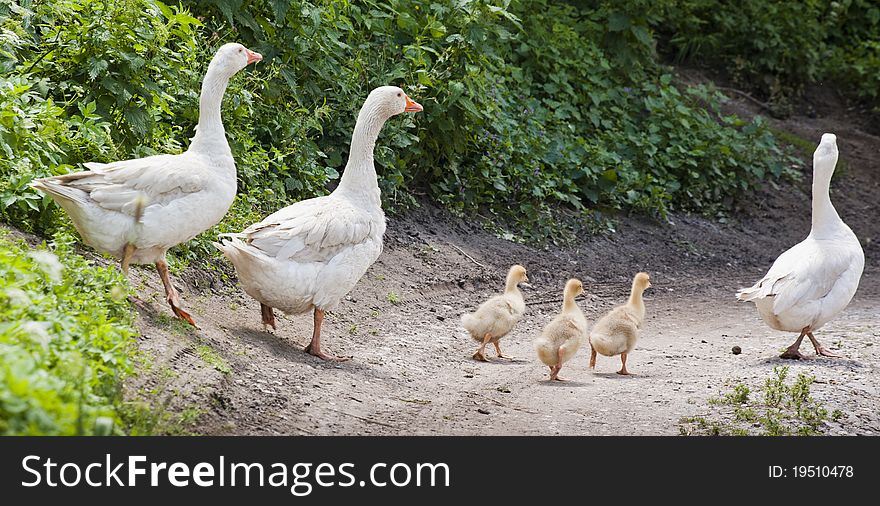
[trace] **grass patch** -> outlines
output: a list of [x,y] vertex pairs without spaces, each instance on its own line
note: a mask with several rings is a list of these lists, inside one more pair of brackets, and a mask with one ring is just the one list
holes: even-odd
[[[801,137],[793,133],[783,130],[771,127],[770,129],[774,136],[783,144],[790,146],[798,157],[811,160],[812,156],[818,145],[818,139],[814,141]],[[835,178],[847,171],[849,167],[842,153],[838,160],[836,168],[833,177]],[[807,167],[811,170],[811,165]]]
[[172,316],[166,313],[161,313],[156,316],[155,321],[157,325],[167,330],[173,334],[180,336],[191,335],[195,333],[195,328],[188,323],[178,318]]
[[173,395],[166,395],[163,400],[158,400],[161,394],[155,391],[145,392],[146,400],[127,402],[122,409],[123,416],[129,425],[129,434],[134,435],[198,435],[198,431],[194,430],[195,423],[204,412],[202,408],[195,406],[190,406],[175,414],[169,405]]
[[[754,395],[748,386],[741,383],[734,386],[732,390],[721,397],[710,399],[708,403],[716,408],[715,418],[711,419],[701,416],[681,418],[678,431],[683,435],[752,435],[779,436],[798,435],[807,436],[820,435],[823,422],[829,419],[828,410],[811,396],[810,388],[814,381],[814,377],[801,373],[790,383],[786,381],[789,373],[788,366],[774,368],[772,375],[766,380],[761,390]],[[838,409],[831,414],[831,419],[838,420],[844,415]]]
[[205,344],[199,344],[195,346],[195,350],[200,359],[218,371],[224,374],[231,374],[232,369],[229,363],[212,348]]

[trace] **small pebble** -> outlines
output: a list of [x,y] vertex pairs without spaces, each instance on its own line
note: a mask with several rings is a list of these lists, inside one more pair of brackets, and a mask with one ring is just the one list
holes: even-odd
[[482,408],[480,408],[476,410],[478,411],[476,412],[487,415],[491,413],[487,410]]
[[732,354],[737,355],[741,354],[742,351],[740,346],[733,346],[732,350]]

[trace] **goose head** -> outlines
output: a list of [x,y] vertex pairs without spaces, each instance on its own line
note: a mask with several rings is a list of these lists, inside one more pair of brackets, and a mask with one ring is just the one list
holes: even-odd
[[633,287],[635,291],[643,292],[652,286],[649,274],[644,272],[640,272],[635,275],[633,282]]
[[227,43],[220,47],[215,54],[209,65],[209,72],[214,71],[219,76],[229,78],[244,68],[249,64],[257,62],[262,60],[262,55],[247,48],[241,44],[237,43]]
[[423,110],[422,106],[410,98],[401,88],[393,86],[383,86],[373,89],[364,104],[364,109],[369,110],[382,119],[386,120],[391,117],[406,112],[419,112]]
[[833,172],[837,162],[839,154],[838,148],[836,142],[836,135],[829,133],[824,133],[818,146],[814,153],[813,157],[814,171],[825,175],[829,175]]
[[581,281],[573,278],[568,280],[565,287],[564,292],[564,297],[568,299],[573,299],[578,296],[584,293],[583,285]]

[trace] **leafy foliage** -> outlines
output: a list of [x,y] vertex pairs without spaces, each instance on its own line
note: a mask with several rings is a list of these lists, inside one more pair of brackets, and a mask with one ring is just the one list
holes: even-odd
[[679,91],[668,72],[656,64],[649,21],[603,6],[583,16],[576,8],[542,0],[473,0],[425,5],[415,0],[290,2],[217,0],[187,3],[191,10],[206,14],[198,21],[184,8],[173,8],[152,0],[66,0],[52,5],[0,2],[13,15],[4,21],[4,66],[15,71],[2,82],[3,147],[9,156],[0,169],[9,178],[0,185],[4,219],[37,230],[53,230],[57,212],[26,185],[32,178],[73,170],[77,163],[181,150],[197,119],[199,81],[215,47],[228,40],[239,40],[265,53],[265,63],[231,82],[223,110],[229,138],[239,166],[240,194],[228,220],[179,250],[178,259],[190,260],[215,254],[208,241],[219,231],[237,230],[291,201],[327,193],[344,167],[353,122],[364,96],[375,86],[391,83],[403,85],[427,106],[424,115],[395,118],[375,150],[384,197],[390,209],[416,204],[414,193],[426,193],[463,215],[482,210],[518,223],[519,239],[544,239],[554,234],[554,209],[567,208],[581,215],[627,207],[663,214],[672,209],[720,212],[738,195],[783,170],[773,136],[761,121],[746,124],[711,109],[721,97],[701,88]]
[[877,103],[880,73],[880,5],[871,0],[843,0],[832,2],[817,0],[795,0],[726,2],[722,0],[673,0],[657,3],[653,8],[652,24],[660,34],[662,46],[680,61],[699,62],[721,70],[740,84],[759,91],[780,102],[801,91],[805,84],[828,79],[835,80],[844,92]]
[[107,434],[123,430],[119,415],[121,379],[129,372],[132,329],[125,280],[114,267],[99,267],[75,254],[71,247],[72,237],[59,235],[51,247],[32,248],[17,239],[0,237],[0,393],[0,435],[37,435]]
[[[385,131],[376,152],[385,203],[391,209],[416,203],[413,193],[425,193],[465,216],[481,210],[514,222],[518,233],[506,237],[541,240],[557,235],[554,210],[562,207],[581,215],[632,207],[662,215],[672,209],[716,213],[726,208],[737,195],[782,172],[782,156],[763,122],[746,123],[710,110],[722,97],[703,89],[679,91],[667,70],[657,65],[648,21],[606,6],[584,13],[573,7],[543,0],[488,1],[482,0],[428,4],[412,0],[349,2],[327,0],[290,6],[287,2],[250,2],[244,9],[238,1],[199,1],[192,10],[206,13],[205,26],[221,34],[233,26],[239,39],[258,48],[273,64],[260,104],[273,112],[327,105],[321,127],[312,129],[317,160],[331,182],[344,167],[349,137],[359,104],[372,86],[393,83],[405,87],[425,105],[425,114],[397,119]],[[298,146],[308,141],[286,137],[284,131],[261,128],[258,138],[270,146]],[[274,169],[260,187],[279,182]],[[298,198],[297,187],[286,191]]]

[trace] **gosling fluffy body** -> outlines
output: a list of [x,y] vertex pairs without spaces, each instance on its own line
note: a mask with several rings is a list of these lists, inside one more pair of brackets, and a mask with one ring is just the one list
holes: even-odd
[[582,282],[577,279],[570,279],[565,285],[562,310],[543,330],[542,334],[534,342],[534,347],[540,360],[550,368],[550,380],[565,381],[558,374],[563,364],[572,358],[583,343],[587,340],[588,332],[588,323],[583,313],[576,303],[575,298],[584,292]]
[[485,346],[490,342],[494,344],[497,354],[501,358],[505,358],[501,352],[498,341],[510,332],[522,317],[526,308],[523,296],[518,286],[521,283],[528,283],[527,271],[522,265],[514,265],[509,269],[504,293],[491,298],[478,307],[474,313],[468,313],[461,316],[461,324],[475,340],[481,343],[480,349],[473,356],[476,360],[486,361],[484,353]]
[[629,374],[626,368],[626,357],[635,347],[646,313],[643,297],[643,292],[651,286],[649,274],[641,272],[634,277],[629,299],[626,304],[616,307],[598,321],[590,332],[591,359],[590,364],[591,369],[595,367],[596,352],[608,356],[621,355],[622,369],[617,373],[625,375]]

